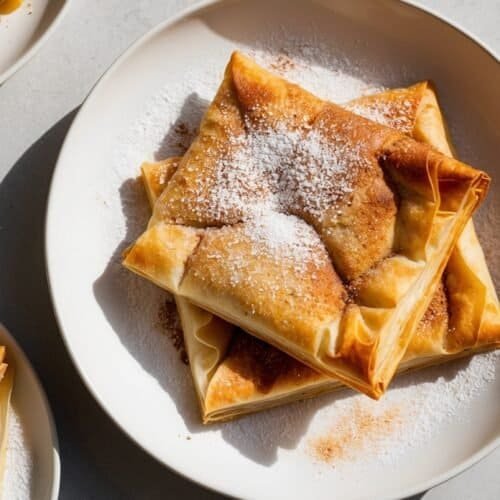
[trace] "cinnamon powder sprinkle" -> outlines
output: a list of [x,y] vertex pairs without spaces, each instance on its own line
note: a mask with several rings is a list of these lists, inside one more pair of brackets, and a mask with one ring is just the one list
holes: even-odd
[[158,313],[158,325],[162,330],[170,338],[175,349],[179,352],[181,361],[185,364],[189,364],[187,353],[185,347],[184,338],[179,317],[175,303],[169,300],[164,300],[161,304]]
[[271,61],[269,65],[270,69],[271,69],[281,74],[285,73],[292,70],[296,68],[296,63],[289,57],[285,54],[278,54],[275,60]]
[[189,128],[188,127],[185,123],[181,122],[177,124],[176,125],[174,129],[177,134],[181,136],[185,136],[190,134]]
[[363,454],[368,452],[372,453],[381,447],[382,441],[396,432],[402,423],[401,412],[398,407],[389,408],[377,415],[363,406],[358,401],[346,414],[341,416],[330,429],[324,435],[313,438],[309,441],[309,452],[315,460],[329,464],[355,460]]
[[178,122],[173,126],[173,131],[177,140],[176,146],[178,150],[178,152],[184,154],[187,150],[198,132],[198,129],[195,127],[190,127],[187,123],[183,122]]

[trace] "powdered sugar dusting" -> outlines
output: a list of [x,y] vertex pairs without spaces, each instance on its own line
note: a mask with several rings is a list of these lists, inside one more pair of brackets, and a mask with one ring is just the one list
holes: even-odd
[[336,204],[334,203],[352,192],[352,180],[355,176],[357,168],[363,166],[363,159],[358,153],[355,146],[351,147],[338,141],[328,141],[319,130],[289,130],[284,123],[278,123],[274,128],[267,127],[262,130],[250,130],[247,135],[234,138],[231,142],[231,153],[218,159],[216,169],[215,178],[211,187],[208,200],[200,200],[192,209],[203,215],[210,214],[215,220],[228,223],[234,221],[235,213],[239,220],[260,215],[261,207],[271,211],[301,214],[319,221],[326,210]]
[[[321,128],[314,128],[306,122],[293,129],[283,121],[269,124],[266,110],[259,110],[261,114],[257,123],[246,122],[246,134],[232,136],[223,144],[215,143],[206,154],[215,156],[215,165],[211,176],[201,169],[193,174],[199,176],[197,182],[190,183],[189,194],[185,199],[188,217],[195,213],[200,220],[208,220],[218,224],[231,224],[237,222],[245,222],[250,242],[259,243],[253,252],[266,250],[274,255],[279,249],[279,255],[293,257],[296,270],[301,262],[303,268],[312,260],[313,248],[317,248],[318,237],[306,223],[299,221],[297,216],[319,225],[327,214],[332,215],[332,209],[337,212],[334,217],[342,213],[336,206],[353,192],[353,183],[361,169],[367,166],[367,161],[359,151],[359,145],[350,143],[334,136],[328,138]],[[190,223],[181,212],[176,217],[177,224]],[[286,236],[286,244],[278,244]],[[193,169],[188,162],[184,168]],[[169,201],[163,200],[168,207]]]
[[370,81],[358,75],[364,73],[352,61],[333,51],[330,45],[321,40],[308,38],[279,36],[277,33],[276,39],[271,43],[274,49],[270,50],[268,46],[261,48],[251,48],[247,50],[250,56],[262,66],[301,86],[321,98],[338,103],[344,103],[360,96],[375,93],[384,89],[379,83]]
[[8,425],[8,435],[6,465],[3,491],[2,498],[11,500],[28,500],[32,497],[31,493],[32,489],[33,459],[27,438],[24,432],[20,418],[13,407],[9,408]]
[[413,127],[411,108],[412,106],[411,102],[406,100],[397,103],[398,107],[397,112],[395,112],[393,103],[382,101],[359,102],[349,103],[345,104],[345,108],[354,113],[364,117],[380,124],[395,128],[406,133],[410,133]]
[[304,265],[314,260],[315,254],[321,244],[316,234],[312,228],[302,220],[294,216],[275,212],[265,212],[251,219],[245,225],[245,233],[248,239],[255,244],[254,252],[260,247],[264,247],[266,255],[274,256],[277,260],[286,259],[294,262],[296,270],[303,270]]
[[[324,258],[324,248],[315,231],[304,219],[320,223],[326,212],[336,207],[336,203],[353,192],[351,182],[365,162],[355,145],[351,146],[335,140],[327,140],[321,130],[311,128],[307,123],[296,129],[291,129],[282,121],[272,126],[247,124],[247,134],[230,139],[229,154],[222,153],[216,160],[215,174],[207,197],[202,178],[199,183],[193,183],[194,196],[190,196],[189,213],[196,213],[202,218],[209,217],[221,224],[243,221],[245,241],[253,243],[252,255],[259,257],[284,258],[291,260],[296,271],[301,272],[317,258]],[[183,223],[183,215],[179,215],[176,222]],[[234,265],[234,273],[238,273],[239,266]],[[206,175],[201,170],[198,175]]]

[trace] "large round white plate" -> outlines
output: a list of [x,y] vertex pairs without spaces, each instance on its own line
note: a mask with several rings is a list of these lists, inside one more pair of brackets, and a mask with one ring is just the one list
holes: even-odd
[[69,0],[25,0],[18,10],[8,15],[0,16],[0,85],[26,63],[38,50],[56,28],[69,4]]
[[[131,178],[137,174],[140,161],[155,149],[143,150],[148,135],[168,134],[179,125],[171,115],[157,116],[153,110],[174,102],[186,116],[199,113],[210,93],[200,75],[221,74],[231,51],[238,47],[280,49],[280,44],[309,39],[323,48],[323,56],[316,59],[319,74],[331,51],[351,71],[353,83],[361,74],[380,85],[400,86],[429,77],[436,82],[462,158],[499,176],[497,148],[500,125],[500,68],[494,57],[469,37],[425,11],[394,1],[230,1],[201,6],[151,31],[116,62],[92,92],[76,118],[64,144],[54,176],[48,208],[46,240],[48,270],[55,309],[67,346],[85,382],[103,407],[136,442],[163,463],[201,484],[239,497],[306,498],[401,497],[427,488],[466,468],[500,443],[500,376],[485,383],[482,392],[462,406],[427,440],[383,467],[367,465],[362,468],[356,460],[336,469],[317,464],[304,452],[304,440],[311,426],[339,396],[327,396],[310,403],[293,405],[234,422],[210,427],[201,426],[188,370],[178,360],[178,355],[154,324],[162,291],[120,269],[120,253],[147,222],[147,209],[136,209],[144,200]],[[494,192],[478,220],[480,234],[498,221],[500,195]],[[489,240],[486,250],[491,263],[497,263],[499,241]],[[467,362],[439,382],[445,384],[466,369]]]
[[0,345],[5,345],[7,349],[7,360],[15,371],[14,383],[11,401],[11,412],[10,420],[15,420],[18,427],[18,435],[24,435],[23,439],[14,442],[11,434],[7,452],[7,468],[4,480],[3,498],[34,498],[42,500],[54,500],[58,499],[60,480],[60,463],[56,430],[50,408],[45,394],[39,380],[28,359],[10,333],[0,323]]

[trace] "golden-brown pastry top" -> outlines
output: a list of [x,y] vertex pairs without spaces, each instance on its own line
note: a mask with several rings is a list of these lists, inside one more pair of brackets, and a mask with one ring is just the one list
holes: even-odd
[[[238,303],[238,308],[249,311],[249,315],[264,317],[269,320],[271,328],[287,332],[288,339],[298,345],[314,351],[318,349],[316,332],[326,326],[338,321],[346,299],[344,287],[332,267],[327,253],[317,234],[303,221],[295,217],[284,216],[270,217],[263,216],[259,220],[206,232],[195,252],[190,259],[190,266],[183,279],[182,287],[186,292],[191,286],[203,295],[203,283],[210,286],[206,293]],[[271,248],[267,239],[268,234],[274,235]],[[305,245],[297,244],[297,239]],[[292,316],[295,322],[290,322]]]
[[154,204],[164,190],[176,170],[181,159],[180,157],[173,157],[157,162],[144,162],[141,166],[141,172],[148,197],[151,205],[154,206]]
[[357,98],[347,103],[343,107],[356,114],[364,117],[379,124],[385,125],[410,136],[414,136],[415,123],[421,111],[429,91],[433,94],[429,82],[425,81],[405,88],[391,89],[386,91],[368,95]]
[[[464,191],[477,176],[477,172],[453,160],[449,160],[410,140],[400,133],[357,116],[331,103],[324,102],[296,86],[264,71],[239,53],[234,53],[226,71],[225,78],[213,103],[208,109],[196,138],[155,208],[153,219],[199,227],[229,224],[246,220],[261,205],[271,206],[272,210],[301,217],[313,226],[323,239],[339,274],[345,279],[355,278],[372,267],[378,261],[391,253],[394,241],[394,231],[399,191],[409,189],[434,201],[436,197],[435,188],[429,180],[429,171],[443,179],[439,186],[451,203],[459,203]],[[417,99],[409,99],[411,106],[417,106]],[[478,192],[483,193],[486,179]]]

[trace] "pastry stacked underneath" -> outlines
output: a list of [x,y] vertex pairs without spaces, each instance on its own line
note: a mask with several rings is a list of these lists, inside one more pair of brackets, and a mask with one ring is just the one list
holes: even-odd
[[183,157],[142,165],[142,175],[152,207],[152,217],[142,236],[125,252],[124,266],[174,294],[182,325],[187,352],[204,422],[220,421],[346,386],[376,398],[382,396],[396,372],[442,363],[466,355],[500,347],[500,306],[471,217],[486,195],[490,180],[487,174],[455,160],[435,92],[427,82],[366,97],[338,107],[265,70],[237,51],[231,58],[218,91],[200,123],[199,133]]

